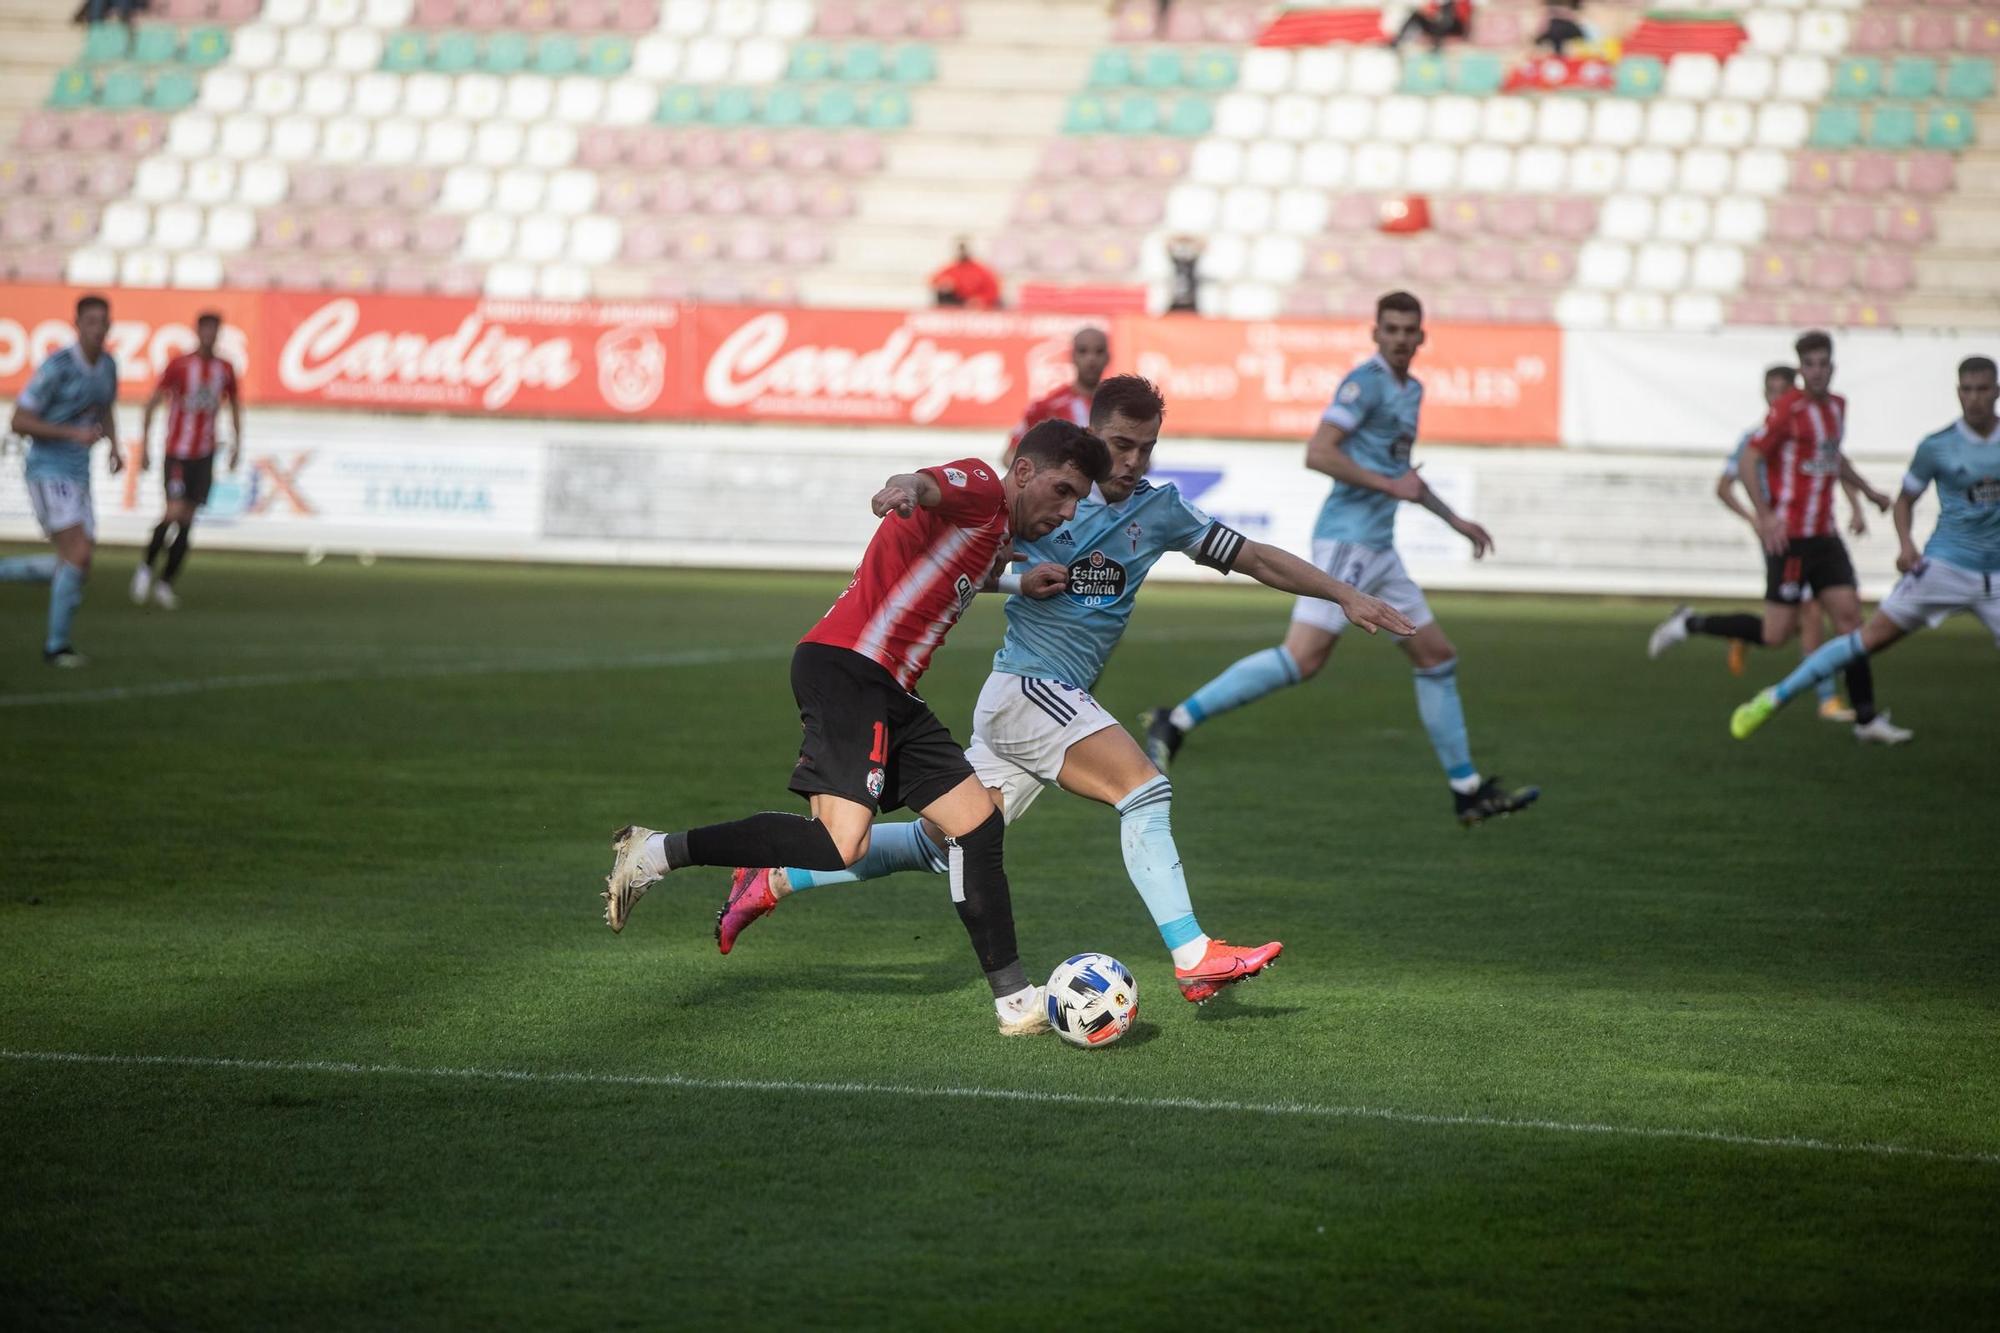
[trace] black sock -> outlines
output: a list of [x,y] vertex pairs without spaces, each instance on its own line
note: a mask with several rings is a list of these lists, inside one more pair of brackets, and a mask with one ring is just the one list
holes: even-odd
[[1687,632],[1741,640],[1756,646],[1763,645],[1763,623],[1761,617],[1745,613],[1725,614],[1689,614],[1684,621]]
[[996,998],[1014,993],[1026,985],[1025,974],[1020,965],[1009,883],[1004,869],[1003,848],[1005,821],[996,809],[977,829],[960,838],[946,838],[954,902]]
[[145,567],[151,569],[165,543],[167,534],[172,525],[169,520],[162,520],[153,531],[144,558]]
[[183,524],[179,526],[177,533],[168,550],[166,563],[162,575],[163,581],[170,583],[174,580],[189,551],[190,525]]
[[810,870],[836,871],[847,866],[828,830],[818,820],[805,816],[769,811],[738,820],[666,835],[665,848],[670,868],[694,865],[733,867],[787,866]]
[[1857,724],[1864,724],[1872,720],[1876,715],[1870,659],[1866,656],[1861,656],[1854,659],[1845,669],[1844,675],[1850,704],[1855,713]]

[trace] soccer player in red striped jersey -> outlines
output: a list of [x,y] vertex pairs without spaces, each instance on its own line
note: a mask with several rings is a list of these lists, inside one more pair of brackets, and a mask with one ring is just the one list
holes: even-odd
[[[166,505],[164,516],[153,532],[141,565],[136,569],[130,587],[131,600],[143,605],[149,598],[166,610],[179,606],[172,586],[187,556],[195,513],[206,503],[212,486],[217,417],[225,401],[231,413],[232,431],[228,467],[232,473],[239,467],[242,436],[242,413],[233,366],[215,353],[222,321],[217,313],[203,313],[196,319],[197,349],[173,359],[163,372],[144,409],[139,465],[144,470],[153,417],[163,401],[171,403],[162,450]],[[164,546],[168,552],[165,566],[156,582],[153,567]]]
[[794,651],[790,678],[805,735],[789,787],[811,805],[809,817],[769,811],[735,821],[666,834],[633,824],[618,832],[605,894],[607,924],[621,932],[633,905],[653,882],[686,866],[753,867],[780,865],[831,871],[844,869],[865,855],[875,813],[908,805],[946,834],[952,897],[991,987],[1003,1036],[1047,1031],[1039,995],[1020,964],[1002,852],[1004,821],[959,745],[914,690],[936,649],[1000,560],[1010,555],[1012,538],[1040,539],[1074,516],[1078,501],[1111,472],[1104,443],[1073,422],[1048,420],[1029,431],[1005,472],[971,458],[890,478],[871,503],[881,522],[850,585]]
[[1027,431],[1044,420],[1063,419],[1083,427],[1089,425],[1094,396],[1108,366],[1110,351],[1107,335],[1099,328],[1085,327],[1072,336],[1071,361],[1074,373],[1073,381],[1032,402],[1025,411],[1022,420],[1010,436],[1006,457],[1009,461]]

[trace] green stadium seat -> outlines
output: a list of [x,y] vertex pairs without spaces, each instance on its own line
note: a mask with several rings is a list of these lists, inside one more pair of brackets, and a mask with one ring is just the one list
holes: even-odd
[[[1507,70],[1503,61],[1492,53],[1481,51],[1463,51],[1447,67],[1447,85],[1451,90],[1465,95],[1480,96],[1491,96],[1499,94],[1504,84]],[[1654,75],[1654,87],[1658,84],[1657,70]]]
[[1230,52],[1217,50],[1204,52],[1196,56],[1187,68],[1186,81],[1194,88],[1212,92],[1225,90],[1235,86],[1238,76],[1237,60]]
[[657,123],[672,125],[686,125],[699,123],[704,118],[705,108],[701,94],[697,89],[686,87],[668,88],[663,94],[655,118]]
[[[1657,95],[1661,87],[1664,73],[1662,62],[1652,56],[1632,56],[1620,60],[1616,67],[1614,90],[1618,95],[1637,98],[1650,98]],[[1461,83],[1455,90],[1464,92],[1472,91]],[[1465,63],[1462,59],[1459,63],[1461,72]]]
[[927,44],[913,43],[899,48],[895,54],[889,73],[894,82],[906,84],[921,84],[933,82],[937,76],[936,50]]
[[1935,105],[1928,111],[1922,140],[1926,147],[1956,151],[1970,147],[1974,141],[1975,121],[1968,108],[1960,105]]
[[793,127],[805,123],[807,109],[802,91],[796,86],[785,84],[772,87],[764,95],[760,110],[761,118],[764,124],[774,127]]
[[907,127],[911,119],[911,104],[908,95],[900,89],[880,89],[870,97],[867,103],[864,116],[865,123],[869,128],[879,130],[899,130]]
[[1164,127],[1166,134],[1182,138],[1197,138],[1207,134],[1213,126],[1213,114],[1210,102],[1200,97],[1183,97],[1176,101]]
[[1094,88],[1121,88],[1134,83],[1136,75],[1129,51],[1123,48],[1107,48],[1097,52],[1093,59],[1089,77],[1089,87]]
[[1919,100],[1933,96],[1937,90],[1937,67],[1935,61],[1922,57],[1901,57],[1896,60],[1890,70],[1887,91],[1890,97],[1907,100]]
[[385,44],[382,65],[384,71],[398,73],[410,73],[422,70],[426,65],[428,54],[426,45],[420,34],[404,32],[392,36]]
[[581,52],[575,39],[565,33],[547,33],[536,44],[533,65],[534,72],[553,77],[558,77],[575,72],[581,63]]
[[431,48],[429,66],[434,70],[446,73],[458,73],[470,71],[477,66],[479,59],[478,43],[469,34],[458,32],[447,32],[439,35]]
[[1138,81],[1143,86],[1154,88],[1173,88],[1182,84],[1186,77],[1182,60],[1178,52],[1170,48],[1158,48],[1148,53],[1139,70]]
[[98,91],[97,101],[99,105],[113,109],[129,109],[144,106],[147,96],[147,87],[144,79],[136,70],[121,68],[107,73]]
[[1438,55],[1422,54],[1406,58],[1404,62],[1401,87],[1403,92],[1415,94],[1434,94],[1444,91],[1448,85],[1447,65]]
[[1137,91],[1127,94],[1119,103],[1114,127],[1118,133],[1138,135],[1157,133],[1161,126],[1162,118],[1159,103],[1151,96]]
[[90,73],[80,68],[73,67],[60,71],[48,100],[48,105],[54,108],[69,109],[87,106],[93,102],[95,95],[94,81]]
[[855,83],[876,83],[884,78],[886,61],[882,47],[872,42],[855,42],[849,44],[841,53],[839,61],[839,74],[842,79]]
[[1831,91],[1833,97],[1855,99],[1868,99],[1880,96],[1883,90],[1883,73],[1880,60],[1870,57],[1852,57],[1840,61],[1835,70]]
[[183,57],[184,62],[196,67],[206,67],[218,64],[228,57],[230,50],[228,30],[220,27],[207,26],[194,28],[188,32]]
[[1083,94],[1071,98],[1066,107],[1063,125],[1064,132],[1070,134],[1093,134],[1105,132],[1109,128],[1110,111],[1105,99],[1094,94]]
[[499,32],[489,35],[484,44],[481,55],[481,68],[487,72],[498,75],[509,75],[523,71],[528,66],[530,53],[527,37],[521,32]]
[[851,89],[841,86],[823,88],[813,102],[811,115],[812,123],[820,128],[843,128],[853,125],[859,117],[860,110],[856,96]]
[[634,49],[630,40],[622,36],[604,35],[591,40],[585,62],[587,73],[603,77],[614,77],[623,73],[631,67]]
[[142,64],[161,64],[176,61],[180,48],[180,30],[171,24],[150,23],[138,28],[133,42],[132,59]]
[[1954,100],[1971,102],[1982,101],[1992,96],[1995,90],[1995,70],[1992,61],[1976,58],[1955,58],[1949,64],[1944,81],[1943,92],[1945,96]]
[[86,63],[103,63],[127,59],[130,48],[130,39],[128,31],[122,23],[102,23],[90,26],[86,32],[82,58]]
[[738,126],[748,124],[755,120],[758,112],[756,101],[749,89],[738,87],[724,87],[715,89],[707,107],[707,117],[713,123],[726,126]]
[[1868,146],[1889,149],[1908,148],[1914,144],[1917,134],[1917,119],[1914,108],[1902,103],[1878,102],[1871,109],[1865,139]]
[[815,83],[829,80],[834,77],[834,60],[832,50],[824,42],[808,41],[799,43],[793,50],[788,63],[787,78],[794,82]]
[[1847,103],[1827,103],[1820,107],[1814,121],[1809,141],[1812,146],[1823,148],[1848,148],[1858,143],[1861,132],[1860,114],[1857,106]]
[[166,69],[155,75],[148,96],[148,105],[157,110],[172,112],[185,109],[195,102],[197,91],[195,79],[180,69]]

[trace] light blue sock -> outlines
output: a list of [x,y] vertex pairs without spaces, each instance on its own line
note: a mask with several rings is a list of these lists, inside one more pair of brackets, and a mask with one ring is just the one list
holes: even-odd
[[1455,657],[1435,666],[1415,669],[1414,680],[1419,712],[1438,758],[1454,788],[1476,789],[1478,774],[1472,762],[1466,725],[1456,679],[1457,662]]
[[1189,730],[1209,719],[1301,681],[1300,669],[1287,650],[1281,645],[1242,658],[1204,685],[1174,710],[1173,721],[1183,730]]
[[906,871],[925,871],[942,874],[947,868],[944,852],[927,837],[920,820],[876,824],[871,828],[869,852],[852,866],[840,871],[816,871],[788,868],[784,871],[793,891],[878,878]]
[[1807,688],[1831,677],[1856,659],[1867,655],[1860,642],[1860,631],[1856,630],[1829,641],[1803,661],[1800,666],[1776,685],[1775,692],[1779,704],[1787,703]]
[[70,625],[74,614],[83,599],[85,570],[59,560],[50,582],[48,625],[45,649],[51,652],[70,645]]
[[1152,916],[1169,951],[1177,950],[1204,937],[1192,909],[1179,853],[1172,836],[1170,815],[1172,788],[1166,776],[1158,776],[1127,794],[1116,806],[1120,816],[1121,845],[1128,874]]
[[18,582],[37,583],[52,580],[58,561],[55,555],[47,554],[0,559],[0,582]]

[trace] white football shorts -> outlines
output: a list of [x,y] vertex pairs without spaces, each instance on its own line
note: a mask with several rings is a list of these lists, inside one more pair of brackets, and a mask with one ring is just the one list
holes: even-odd
[[982,785],[1003,792],[1003,819],[1012,824],[1040,794],[1044,786],[1056,783],[1069,747],[1118,723],[1087,691],[1062,682],[996,672],[990,675],[975,706],[972,739],[965,753]]
[[[1377,549],[1350,542],[1314,540],[1311,561],[1327,574],[1383,601],[1407,617],[1419,629],[1435,619],[1423,593],[1407,573],[1395,549]],[[1308,624],[1338,636],[1348,625],[1348,618],[1336,603],[1302,596],[1296,601],[1292,622]]]
[[1972,571],[1935,559],[1927,559],[1899,580],[1888,597],[1882,601],[1878,609],[1903,630],[1912,631],[1924,626],[1935,627],[1954,614],[1967,611],[1976,616],[1995,637],[1996,646],[2000,646],[2000,574]]
[[26,483],[31,505],[38,523],[45,535],[52,537],[63,530],[81,525],[87,538],[95,539],[94,508],[89,484],[68,477],[27,477]]

